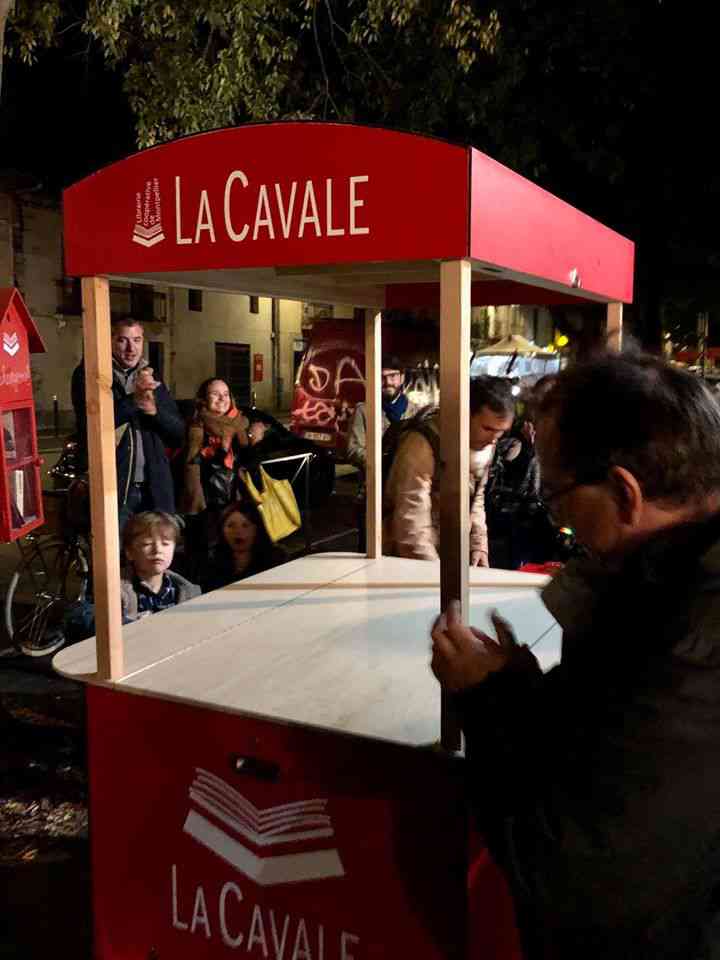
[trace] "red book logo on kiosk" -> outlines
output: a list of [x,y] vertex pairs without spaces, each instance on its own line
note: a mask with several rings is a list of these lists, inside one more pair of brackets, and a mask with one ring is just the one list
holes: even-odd
[[11,334],[3,333],[3,349],[10,357],[14,357],[19,352],[20,346],[19,340],[17,332],[13,331]]
[[259,809],[228,783],[205,769],[196,768],[196,775],[188,793],[193,806],[188,813],[182,830],[261,887],[344,876],[344,869],[337,850],[333,847],[334,829],[326,809],[328,801],[324,799],[305,800]]
[[161,212],[160,187],[158,178],[146,179],[143,191],[136,192],[135,199],[135,224],[132,236],[133,241],[147,248],[155,246],[165,239],[162,223]]

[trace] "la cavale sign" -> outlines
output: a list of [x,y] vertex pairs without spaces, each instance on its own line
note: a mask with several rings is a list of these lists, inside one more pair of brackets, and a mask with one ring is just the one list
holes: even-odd
[[[188,224],[183,225],[182,177],[175,176],[175,241],[177,245],[217,243],[218,230],[224,230],[224,238],[234,243],[293,238],[301,240],[306,236],[333,238],[371,235],[369,222],[362,223],[361,210],[366,207],[370,176],[358,174],[342,178],[338,184],[333,176],[317,181],[308,178],[303,182],[253,184],[244,170],[234,169],[226,178],[222,192],[222,204],[217,197],[213,203],[208,189],[201,189],[197,202],[197,214]],[[159,185],[154,180],[153,190],[159,212]]]
[[281,123],[234,128],[191,137],[143,152],[107,168],[66,190],[64,199],[66,260],[70,274],[144,273],[341,262],[444,258],[466,254],[468,231],[468,150],[434,140],[375,128],[307,123]]

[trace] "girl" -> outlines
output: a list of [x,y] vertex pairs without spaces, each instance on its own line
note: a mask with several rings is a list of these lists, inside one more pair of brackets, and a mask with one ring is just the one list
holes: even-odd
[[255,505],[247,502],[235,501],[225,508],[220,516],[220,539],[211,559],[207,573],[202,582],[203,592],[208,592],[261,572],[279,564],[284,556],[271,542]]

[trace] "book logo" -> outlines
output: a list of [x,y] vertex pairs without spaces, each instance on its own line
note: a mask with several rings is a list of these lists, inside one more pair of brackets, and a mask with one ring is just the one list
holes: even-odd
[[147,248],[154,246],[165,239],[162,223],[161,211],[160,188],[158,178],[146,179],[144,189],[135,194],[135,224],[132,236],[133,241]]
[[2,337],[3,343],[3,349],[10,357],[14,357],[18,352],[20,348],[19,338],[18,337],[17,332],[8,333],[4,332]]
[[259,809],[233,787],[219,777],[201,768],[196,768],[195,777],[189,789],[191,805],[182,830],[257,884],[265,886],[344,876],[344,869],[338,852],[333,843],[334,829],[326,809],[328,801],[324,799],[300,801]]

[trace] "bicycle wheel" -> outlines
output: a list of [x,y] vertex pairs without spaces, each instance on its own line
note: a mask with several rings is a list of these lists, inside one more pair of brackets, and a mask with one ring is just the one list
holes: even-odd
[[5,623],[9,639],[18,650],[27,655],[36,657],[49,655],[62,647],[66,639],[63,617],[69,604],[84,598],[88,576],[88,562],[83,548],[77,543],[69,543],[60,539],[39,539],[21,549],[22,559],[10,582],[5,600]]

